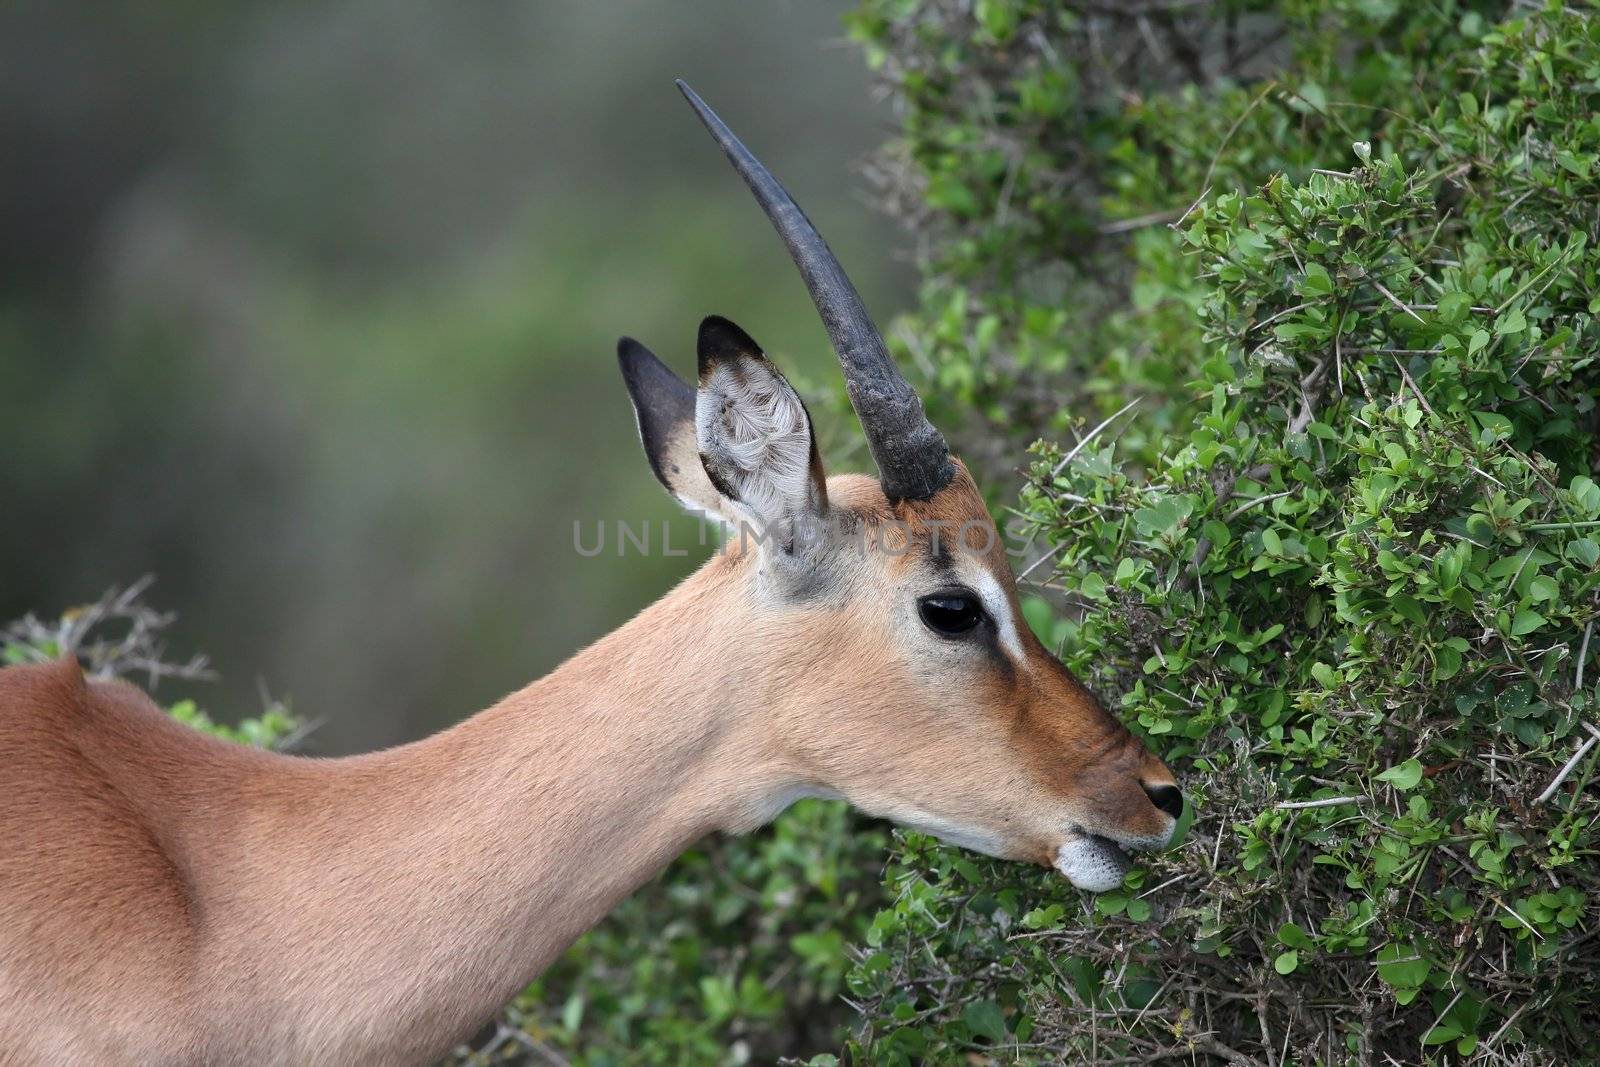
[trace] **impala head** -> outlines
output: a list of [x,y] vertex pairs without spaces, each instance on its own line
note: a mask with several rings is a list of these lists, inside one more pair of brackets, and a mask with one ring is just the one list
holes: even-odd
[[1010,564],[978,488],[925,416],[919,398],[899,373],[852,284],[815,229],[777,181],[691,89],[679,87],[761,204],[797,264],[833,344],[880,477],[825,477],[808,412],[797,394],[749,335],[724,318],[707,318],[698,331],[698,389],[685,384],[643,346],[625,337],[618,350],[647,456],[658,479],[687,507],[713,515],[738,531],[720,562],[748,605],[753,654],[789,693],[803,694],[803,715],[775,704],[773,730],[815,788],[844,795],[862,809],[992,855],[1054,866],[1080,887],[1101,892],[1119,885],[1129,862],[1122,849],[1159,847],[1169,840],[1183,803],[1171,774],[1037,640],[1022,619]]

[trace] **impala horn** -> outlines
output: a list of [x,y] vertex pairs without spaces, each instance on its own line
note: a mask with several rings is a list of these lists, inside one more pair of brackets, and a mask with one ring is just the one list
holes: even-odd
[[753,194],[785,244],[810,293],[841,364],[850,400],[861,423],[886,496],[892,501],[927,499],[949,484],[955,475],[945,440],[926,417],[919,397],[899,372],[854,286],[814,226],[780,183],[683,80],[675,82]]

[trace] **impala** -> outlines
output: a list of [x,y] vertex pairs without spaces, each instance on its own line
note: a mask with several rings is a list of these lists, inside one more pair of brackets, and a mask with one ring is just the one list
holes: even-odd
[[664,598],[545,677],[441,734],[387,751],[341,759],[300,758],[231,746],[179,725],[130,684],[87,682],[74,660],[0,671],[0,1064],[425,1064],[471,1033],[622,899],[707,833],[752,831],[802,796],[843,797],[864,811],[992,855],[1056,867],[1076,886],[1099,892],[1120,884],[1131,849],[1163,846],[1183,803],[1169,771],[1042,647],[1022,620],[1011,569],[979,492],[893,364],[855,289],[817,232],[781,186],[695,94],[679,87],[760,203],[799,268],[837,354],[880,477],[824,475],[806,406],[753,340],[726,319],[708,318],[699,327],[697,390],[631,339],[619,342],[619,358],[650,467],[673,496],[741,533]]

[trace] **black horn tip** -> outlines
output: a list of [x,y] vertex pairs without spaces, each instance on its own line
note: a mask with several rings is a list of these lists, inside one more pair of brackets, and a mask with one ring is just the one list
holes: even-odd
[[690,85],[683,78],[675,78],[674,84],[685,98],[698,109],[709,109],[702,99]]
[[[739,156],[748,156],[748,151],[739,139],[715,111],[682,79],[676,79],[675,84],[705,127],[730,158],[748,183],[752,181],[752,175],[745,172],[745,167],[752,167],[756,170],[764,172],[764,168],[753,156],[746,160],[740,160]],[[763,173],[756,178],[776,182],[771,176]]]
[[714,117],[715,115],[704,101],[684,79],[674,79],[675,86],[704,121],[708,115]]

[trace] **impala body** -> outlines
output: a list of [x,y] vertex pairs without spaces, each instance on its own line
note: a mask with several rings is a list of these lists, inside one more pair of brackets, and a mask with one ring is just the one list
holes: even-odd
[[755,829],[802,795],[841,796],[866,811],[996,856],[1054,866],[1080,887],[1101,891],[1121,883],[1128,848],[1158,847],[1169,839],[1182,801],[1169,772],[1042,648],[1021,619],[1010,566],[977,487],[926,419],[839,265],[787,193],[687,87],[683,90],[785,240],[827,326],[881,477],[824,476],[805,405],[751,338],[727,320],[707,318],[698,333],[699,388],[687,386],[642,346],[624,338],[618,354],[652,470],[674,496],[735,530],[726,549],[653,606],[552,673],[442,734],[388,751],[344,759],[303,759],[226,745],[176,723],[130,684],[87,681],[74,661],[0,670],[0,1065],[427,1063],[467,1036],[618,902],[706,833]]

